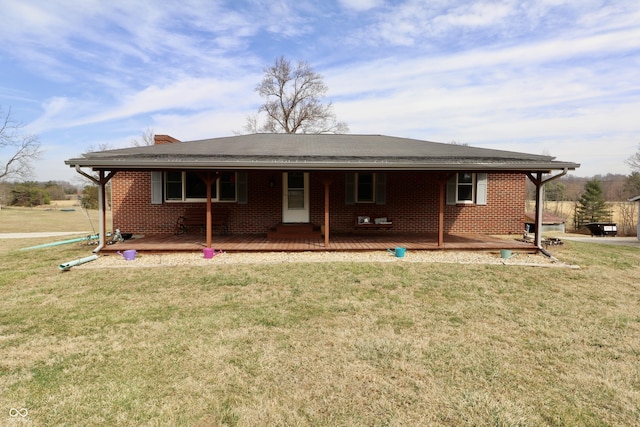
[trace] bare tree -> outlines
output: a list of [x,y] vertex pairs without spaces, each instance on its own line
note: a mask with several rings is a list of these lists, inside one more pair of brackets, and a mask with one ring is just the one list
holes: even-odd
[[110,142],[102,142],[104,143],[93,144],[87,147],[87,149],[82,154],[89,153],[103,151],[112,150],[114,149]]
[[619,206],[619,220],[618,226],[621,234],[627,236],[631,236],[636,234],[637,226],[637,221],[636,206],[639,203],[633,202],[620,202],[618,206]]
[[154,136],[155,136],[154,131],[153,129],[147,128],[146,130],[142,132],[140,139],[136,138],[135,137],[132,141],[132,145],[136,147],[155,145],[155,141]]
[[[40,158],[41,152],[39,139],[36,135],[26,134],[21,131],[25,124],[13,120],[11,113],[11,109],[5,114],[0,107],[0,157],[0,181],[12,177],[26,178],[31,174],[32,170],[31,163]],[[5,161],[5,155],[9,157]]]
[[639,142],[637,151],[625,161],[631,167],[633,171],[638,172],[640,172],[640,144]]
[[[263,80],[255,89],[264,100],[258,111],[258,115],[248,116],[244,127],[245,131],[252,133],[256,131],[282,133],[346,133],[349,129],[346,123],[337,121],[333,109],[331,101],[325,104],[321,101],[328,89],[324,83],[321,75],[313,70],[307,62],[299,61],[295,69],[288,59],[280,57],[275,60],[274,64],[265,68]],[[262,126],[259,125],[259,113],[266,113],[266,120]]]
[[[248,133],[258,133],[260,132],[259,121],[259,115],[257,114],[252,114],[254,115],[249,115],[246,117],[246,121],[244,127],[245,132]],[[235,133],[240,134],[240,131]]]
[[[104,142],[103,143],[93,144],[88,146],[82,153],[83,154],[110,150],[114,149],[110,142]],[[76,177],[76,182],[80,183],[83,187],[95,185],[93,181],[83,175],[78,174]],[[88,175],[92,176],[97,179],[99,174],[95,172],[87,172]],[[110,180],[107,186],[111,185]]]

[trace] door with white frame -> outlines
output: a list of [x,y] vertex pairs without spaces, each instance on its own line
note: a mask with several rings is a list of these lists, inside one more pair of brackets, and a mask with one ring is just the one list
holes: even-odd
[[309,173],[305,172],[283,172],[283,198],[282,223],[308,223],[310,218],[309,211]]

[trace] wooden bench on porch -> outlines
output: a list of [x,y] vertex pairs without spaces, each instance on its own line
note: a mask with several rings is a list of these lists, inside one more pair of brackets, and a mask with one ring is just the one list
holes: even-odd
[[392,219],[385,215],[381,215],[373,218],[367,215],[355,215],[355,229],[390,229],[393,227],[393,223]]
[[[206,210],[202,208],[190,208],[185,211],[185,213],[177,219],[175,230],[175,234],[188,233],[191,228],[198,227],[202,233],[206,230]],[[212,225],[212,229],[219,226],[222,234],[227,234],[228,230],[228,219],[229,215],[228,210],[224,209],[213,208],[211,213]]]

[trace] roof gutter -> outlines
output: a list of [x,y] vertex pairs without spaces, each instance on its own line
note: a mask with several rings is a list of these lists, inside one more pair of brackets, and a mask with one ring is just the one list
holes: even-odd
[[441,171],[473,170],[500,171],[545,171],[549,173],[553,170],[574,170],[580,165],[571,163],[503,163],[453,163],[449,162],[427,163],[361,162],[325,162],[269,161],[227,162],[204,162],[190,161],[154,162],[124,161],[118,162],[103,160],[91,160],[81,159],[76,163],[66,163],[76,167],[90,167],[94,169],[115,170],[166,170],[175,169],[206,170],[210,169],[229,170],[302,170],[342,170],[347,171],[358,170]]

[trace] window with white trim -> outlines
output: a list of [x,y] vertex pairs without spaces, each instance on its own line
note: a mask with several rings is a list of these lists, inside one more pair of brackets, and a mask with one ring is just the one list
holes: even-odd
[[476,174],[467,172],[457,173],[456,203],[474,203],[475,199],[475,188]]
[[459,172],[452,176],[447,185],[446,203],[449,205],[462,204],[468,204],[487,205],[487,173]]
[[[206,184],[195,171],[170,171],[165,173],[165,201],[190,202],[206,202]],[[236,173],[232,172],[222,172],[211,188],[211,193],[212,201],[227,201],[231,202],[236,201]]]

